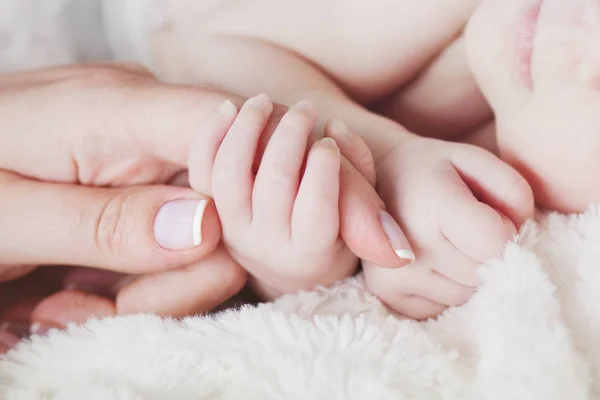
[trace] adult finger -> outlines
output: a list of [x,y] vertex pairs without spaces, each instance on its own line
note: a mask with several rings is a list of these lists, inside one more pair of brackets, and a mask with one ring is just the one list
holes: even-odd
[[343,159],[340,171],[340,234],[351,251],[360,258],[384,268],[396,268],[404,266],[414,260],[414,256],[407,238],[398,224],[390,214],[385,211],[383,202],[375,190],[359,172],[347,160]]
[[0,258],[4,264],[46,265],[51,264],[89,266],[129,273],[137,273],[175,268],[196,261],[212,251],[220,239],[220,226],[214,205],[209,199],[187,188],[164,186],[139,186],[127,188],[96,188],[29,181],[7,173],[0,173],[0,220],[4,222],[0,228]]
[[337,119],[326,122],[325,129],[325,135],[334,138],[342,154],[365,178],[373,187],[376,183],[376,175],[374,159],[370,150],[367,145],[361,137],[352,133],[345,123]]
[[0,329],[0,354],[4,354],[19,342],[19,338],[16,336],[12,334],[7,331]]
[[122,314],[132,314],[142,312],[149,312],[160,315],[175,317],[207,312],[225,301],[240,291],[246,282],[247,274],[229,255],[223,247],[219,247],[206,258],[194,264],[175,270],[141,276],[123,288],[117,295],[117,313]]
[[[132,68],[114,68],[104,66],[40,71],[35,74],[0,81],[0,87],[7,89],[16,81],[29,82],[26,87],[10,90],[0,90],[0,168],[43,180],[95,183],[93,179],[107,163],[117,157],[116,161],[157,160],[185,167],[190,143],[204,117],[214,110],[218,104],[229,98],[241,104],[243,99],[211,89],[159,83],[150,75],[132,71]],[[36,109],[36,118],[30,118],[31,109]]]

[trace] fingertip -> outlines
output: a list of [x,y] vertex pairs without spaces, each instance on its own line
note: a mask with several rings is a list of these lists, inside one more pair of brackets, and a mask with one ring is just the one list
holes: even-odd
[[310,121],[314,121],[317,117],[318,112],[316,106],[309,100],[302,100],[291,107],[288,112],[293,111],[298,111]]
[[374,159],[370,150],[366,143],[360,136],[353,134],[347,125],[340,119],[335,118],[326,122],[325,129],[325,136],[334,138],[339,146],[341,153],[367,180],[370,184],[374,186],[376,182],[376,176]]
[[535,211],[535,201],[533,191],[530,185],[522,176],[517,173],[515,184],[510,192],[513,194],[509,196],[510,201],[513,205],[516,212],[516,219],[513,221],[518,228],[528,220],[534,217]]
[[216,248],[221,239],[222,231],[221,225],[217,210],[214,201],[207,199],[204,214],[203,221],[200,226],[200,241],[195,241],[198,243],[197,252],[197,256],[201,257],[210,253]]
[[101,318],[110,317],[116,315],[116,307],[114,302],[104,297],[86,293],[76,290],[63,290],[48,297],[38,304],[31,314],[31,322],[38,322],[43,325],[51,325],[59,327],[65,326],[71,323],[84,323],[91,318]]
[[[117,314],[152,313],[163,316],[180,317],[209,311],[238,293],[244,286],[247,280],[247,272],[236,263],[222,246],[206,258],[180,269],[142,276],[123,287],[117,296],[116,304]],[[172,291],[164,290],[171,287]]]
[[328,151],[332,152],[334,156],[336,156],[340,154],[340,150],[338,145],[336,141],[333,139],[329,137],[325,137],[318,142],[318,147],[316,148],[321,148]]
[[389,282],[381,282],[377,275],[372,273],[370,275],[366,270],[365,275],[365,283],[367,287],[383,304],[394,312],[406,317],[421,321],[436,317],[449,307],[424,298],[406,293],[401,293],[398,288],[393,287]]
[[444,237],[461,252],[470,258],[478,262],[485,262],[499,256],[510,239],[509,233],[517,230],[509,227],[514,224],[500,212],[485,203],[478,202],[476,199],[458,198],[446,203],[439,213],[438,218],[439,227]]

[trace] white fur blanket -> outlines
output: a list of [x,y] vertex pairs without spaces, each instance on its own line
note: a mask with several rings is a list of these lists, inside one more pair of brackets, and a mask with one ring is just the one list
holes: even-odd
[[65,334],[55,330],[47,337],[34,337],[0,361],[1,399],[122,399],[196,399],[353,399],[357,400],[390,399],[501,399],[600,399],[600,346],[595,342],[600,335],[600,208],[579,216],[548,215],[526,225],[515,242],[508,245],[502,260],[490,261],[479,269],[485,283],[466,306],[448,310],[439,320],[420,323],[392,317],[378,301],[365,291],[360,277],[340,284],[336,287],[288,296],[272,304],[232,311],[211,318],[193,317],[180,322],[148,316],[136,316],[89,322],[86,327],[71,327]]
[[[111,400],[168,399],[187,400],[280,399],[425,400],[600,399],[600,346],[594,343],[600,332],[600,208],[581,216],[546,215],[525,227],[518,239],[507,247],[503,260],[492,261],[481,267],[484,284],[467,306],[449,310],[438,320],[421,323],[397,319],[365,290],[360,278],[342,283],[334,288],[288,296],[273,304],[227,312],[212,318],[189,318],[182,323],[149,316],[139,316],[89,322],[85,327],[71,327],[66,333],[52,332],[46,337],[34,337],[0,360],[0,398],[24,400]],[[102,22],[92,18],[100,0],[0,0],[0,72],[111,56],[145,62],[143,41],[144,32],[155,16],[142,13],[155,0],[103,0],[111,13]],[[112,23],[108,42],[97,39],[98,24]],[[118,16],[130,18],[127,24],[118,24]]]

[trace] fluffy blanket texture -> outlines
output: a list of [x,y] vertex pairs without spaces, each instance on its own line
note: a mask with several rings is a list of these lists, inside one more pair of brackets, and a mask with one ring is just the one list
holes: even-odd
[[479,268],[484,284],[467,305],[449,310],[437,320],[419,323],[392,316],[365,288],[359,276],[331,288],[287,296],[274,303],[230,311],[211,317],[193,317],[181,322],[143,315],[89,322],[85,327],[72,327],[66,332],[53,331],[47,337],[34,337],[0,361],[1,399],[182,399],[367,399],[545,399],[600,399],[600,346],[595,342],[600,335],[600,209],[576,216],[546,215],[526,225],[514,242],[508,245],[501,260],[492,260]]
[[[211,317],[193,317],[181,322],[143,315],[97,321],[26,341],[0,361],[0,398],[25,400],[52,399],[102,400],[215,399],[365,399],[472,400],[543,399],[600,399],[600,347],[595,342],[600,333],[600,209],[594,209],[581,216],[543,215],[523,228],[519,237],[507,247],[502,259],[488,262],[479,269],[484,283],[471,301],[461,308],[449,309],[440,319],[419,323],[392,316],[365,288],[360,277],[331,288],[287,296],[274,303],[230,311]],[[153,0],[0,0],[0,72],[83,60],[115,57],[146,63],[145,33],[159,15],[152,13]],[[111,24],[104,39],[97,35],[103,24]],[[98,12],[100,3],[106,4],[103,13]],[[127,23],[118,20],[127,15]]]

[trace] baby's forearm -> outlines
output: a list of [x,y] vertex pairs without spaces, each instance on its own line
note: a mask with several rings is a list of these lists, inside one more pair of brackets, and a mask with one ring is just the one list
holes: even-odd
[[408,139],[416,137],[416,135],[406,130],[403,126],[392,120],[370,111],[363,106],[345,98],[340,98],[334,94],[328,93],[318,93],[312,94],[308,93],[306,97],[315,102],[320,114],[320,123],[323,124],[333,118],[339,118],[345,122],[353,133],[360,135],[365,141],[371,150],[376,164],[397,145]]
[[[414,136],[396,122],[372,112],[351,99],[329,76],[299,56],[277,46],[245,38],[231,38],[209,37],[198,39],[197,44],[201,52],[189,48],[181,43],[163,47],[161,75],[170,81],[192,84],[208,85],[245,96],[253,96],[259,93],[265,93],[275,102],[290,106],[303,99],[308,99],[314,102],[319,112],[319,122],[318,126],[322,128],[327,120],[338,118],[342,119],[354,133],[360,135],[370,148],[376,161],[385,155],[394,145]],[[172,60],[179,61],[174,64]]]

